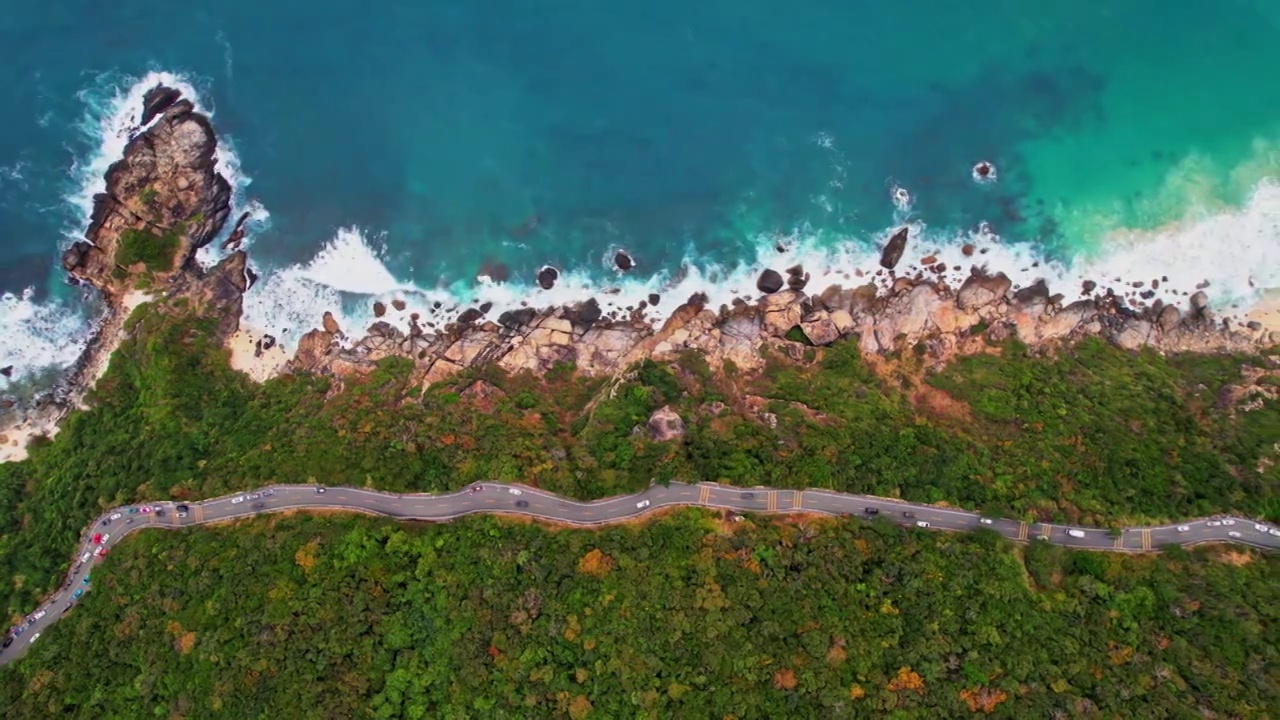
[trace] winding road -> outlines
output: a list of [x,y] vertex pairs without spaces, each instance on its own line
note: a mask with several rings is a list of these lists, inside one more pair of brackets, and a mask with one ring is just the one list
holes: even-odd
[[[879,518],[921,529],[957,531],[990,530],[1019,543],[1040,540],[1078,549],[1147,553],[1167,544],[1190,545],[1212,542],[1233,542],[1271,550],[1280,548],[1280,529],[1242,518],[1216,517],[1151,527],[1126,528],[1116,534],[1108,530],[983,517],[974,512],[822,490],[785,490],[724,486],[711,483],[655,485],[640,493],[584,503],[525,486],[483,483],[449,494],[395,494],[357,488],[308,485],[279,485],[193,503],[168,501],[134,505],[111,510],[94,520],[83,537],[64,585],[27,618],[26,622],[6,633],[7,646],[0,650],[0,665],[19,659],[44,630],[76,606],[76,592],[90,590],[90,571],[102,558],[93,554],[103,547],[107,551],[130,533],[146,528],[178,529],[287,510],[344,510],[405,520],[446,521],[474,513],[509,513],[581,526],[596,526],[626,521],[660,509],[681,506],[702,506],[746,513],[814,513]],[[101,533],[101,544],[93,541]]]

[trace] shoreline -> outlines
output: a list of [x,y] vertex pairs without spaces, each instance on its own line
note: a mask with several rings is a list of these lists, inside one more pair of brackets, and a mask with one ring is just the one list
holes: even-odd
[[[424,292],[372,301],[372,322],[344,333],[332,307],[310,321],[291,352],[246,316],[245,295],[258,279],[241,247],[251,211],[243,211],[220,249],[231,252],[207,269],[196,261],[196,253],[218,236],[231,217],[231,187],[217,169],[217,138],[211,124],[179,91],[159,85],[146,93],[142,118],[155,120],[133,138],[106,173],[106,192],[97,195],[86,237],[62,253],[62,264],[73,279],[98,289],[108,309],[104,319],[66,379],[1,434],[0,461],[21,459],[32,436],[57,433],[57,424],[72,408],[80,408],[124,338],[123,322],[142,301],[163,299],[161,312],[196,312],[217,319],[217,341],[228,349],[232,367],[259,383],[284,373],[308,372],[336,377],[368,375],[382,358],[397,356],[413,362],[413,378],[424,388],[470,367],[492,365],[508,372],[541,374],[568,362],[586,376],[619,377],[640,360],[670,361],[689,351],[701,352],[713,366],[731,365],[748,372],[761,370],[770,351],[801,359],[807,350],[853,336],[866,357],[913,350],[931,367],[1013,337],[1035,348],[1097,335],[1128,351],[1150,346],[1161,352],[1251,352],[1280,343],[1280,289],[1246,313],[1234,307],[1220,318],[1210,307],[1207,279],[1187,290],[1163,277],[1130,281],[1095,267],[1099,282],[1026,257],[983,228],[962,245],[942,247],[921,235],[921,225],[902,225],[883,238],[879,253],[844,255],[845,266],[804,268],[792,238],[778,236],[772,260],[762,254],[750,282],[740,267],[732,284],[690,266],[643,300],[621,307],[615,291],[574,286],[577,280],[548,265],[540,268],[533,297],[514,298],[518,285],[489,284],[491,292],[509,296],[501,303],[447,304]],[[136,260],[120,265],[126,244],[163,247],[166,239],[176,245],[172,262],[155,267]],[[632,256],[620,249],[614,257],[620,277],[635,266]],[[990,266],[1003,264],[1024,285]]]

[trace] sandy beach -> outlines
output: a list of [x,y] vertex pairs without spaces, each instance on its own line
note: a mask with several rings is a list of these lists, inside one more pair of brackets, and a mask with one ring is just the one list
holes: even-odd
[[1260,322],[1266,331],[1275,332],[1280,332],[1280,287],[1267,290],[1262,300],[1252,306],[1248,311],[1247,320]]
[[289,360],[289,356],[278,344],[267,350],[257,351],[257,343],[264,333],[250,328],[240,328],[228,341],[228,348],[231,352],[231,367],[244,373],[256,382],[262,383],[278,374]]

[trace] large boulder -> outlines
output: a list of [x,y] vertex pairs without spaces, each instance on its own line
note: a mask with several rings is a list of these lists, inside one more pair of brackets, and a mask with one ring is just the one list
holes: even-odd
[[652,440],[660,442],[679,439],[685,434],[685,426],[679,415],[669,406],[664,406],[652,414],[647,423],[649,433]]
[[989,275],[975,268],[970,277],[965,280],[957,295],[957,305],[964,310],[975,310],[986,306],[1004,299],[1012,286],[1012,282],[1003,272],[999,272],[994,275]]
[[784,280],[781,274],[774,270],[767,269],[762,272],[757,281],[757,289],[764,294],[772,294],[781,290],[784,285]]
[[889,239],[882,250],[880,261],[880,265],[886,269],[893,269],[901,259],[904,254],[909,234],[909,228],[903,227],[894,233]]

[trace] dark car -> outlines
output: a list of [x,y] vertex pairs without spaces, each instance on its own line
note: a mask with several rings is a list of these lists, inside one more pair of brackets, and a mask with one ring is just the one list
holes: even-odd
[[261,502],[256,502],[251,505],[251,509],[258,510],[264,508],[265,504]]
[[13,637],[7,637],[4,641],[2,645],[3,648],[8,648],[13,643],[14,639]]
[[527,508],[529,505],[528,501],[520,500],[521,501],[516,501],[515,506],[518,508]]
[[916,516],[914,512],[909,511],[905,511],[904,513],[903,511],[903,516],[907,518],[915,518]]
[[880,512],[879,508],[871,507],[864,508],[864,513],[868,515],[878,515]]
[[745,492],[740,495],[740,499],[746,500],[750,500],[755,498],[755,494],[751,492]]

